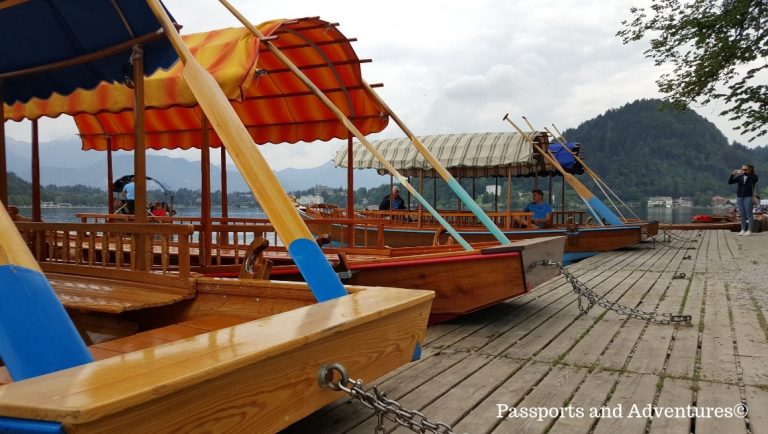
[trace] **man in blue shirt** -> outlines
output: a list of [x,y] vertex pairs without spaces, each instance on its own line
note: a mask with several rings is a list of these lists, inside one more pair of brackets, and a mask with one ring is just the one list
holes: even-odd
[[134,214],[135,206],[135,189],[134,178],[135,177],[131,176],[128,183],[124,186],[123,193],[127,202],[127,209],[129,214]]
[[533,224],[540,228],[550,227],[552,223],[552,213],[553,211],[550,205],[543,200],[543,191],[539,189],[533,189],[532,194],[533,202],[528,204],[523,210],[525,212],[533,212],[532,220]]

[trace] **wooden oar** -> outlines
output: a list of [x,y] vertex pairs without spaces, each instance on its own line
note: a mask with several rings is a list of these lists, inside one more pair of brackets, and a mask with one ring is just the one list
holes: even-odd
[[446,168],[432,154],[415,135],[366,81],[363,81],[363,85],[367,91],[387,112],[394,121],[409,138],[414,146],[431,165],[466,206],[501,244],[511,244],[511,242],[471,197]]
[[226,0],[218,0],[255,36],[260,38],[269,51],[294,73],[297,78],[320,99],[323,103],[337,118],[362,144],[370,152],[377,158],[389,173],[393,175],[417,200],[450,234],[466,250],[474,250],[463,238],[421,195],[386,159],[365,137],[354,125],[316,85],[286,56],[269,40],[264,40],[265,35],[260,31],[244,16]]
[[[611,194],[637,219],[640,219],[638,215],[617,195],[597,173],[592,170],[590,166],[577,155],[571,151],[565,145],[567,141],[563,135],[553,123],[552,126],[557,133],[558,136],[553,135],[560,143],[564,145],[566,150],[571,153],[574,157],[585,169],[598,185],[602,185]],[[618,207],[613,206],[618,209]],[[606,194],[607,198],[608,194]]]
[[146,0],[149,6],[162,25],[167,36],[184,64],[182,75],[197,99],[199,104],[238,168],[280,236],[317,300],[323,301],[345,295],[346,291],[308,229],[276,178],[216,81],[196,60],[184,43],[159,0]]
[[617,217],[587,188],[571,174],[565,171],[555,158],[551,156],[548,150],[536,143],[517,126],[506,114],[503,119],[509,122],[519,133],[523,135],[542,156],[550,164],[562,175],[564,179],[576,192],[590,209],[594,211],[595,216],[598,223],[602,224],[600,217],[604,218],[610,225],[623,225],[623,222]]
[[12,378],[17,381],[88,363],[94,360],[28,248],[6,210],[4,204],[0,204],[0,355]]

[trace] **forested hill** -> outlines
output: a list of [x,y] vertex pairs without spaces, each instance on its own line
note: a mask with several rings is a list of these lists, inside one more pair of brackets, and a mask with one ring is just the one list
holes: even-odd
[[677,111],[670,109],[660,109],[661,100],[640,100],[609,111],[572,129],[566,130],[564,134],[569,140],[581,142],[584,159],[622,198],[633,200],[644,200],[651,196],[693,196],[697,204],[709,204],[712,195],[735,196],[735,187],[727,185],[727,179],[731,171],[748,162],[755,164],[758,175],[762,176],[761,190],[768,190],[768,147],[749,148],[737,143],[729,144],[725,136],[711,123],[693,111]]

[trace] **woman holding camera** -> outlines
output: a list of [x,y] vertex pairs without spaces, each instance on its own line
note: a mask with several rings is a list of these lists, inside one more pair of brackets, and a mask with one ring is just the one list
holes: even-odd
[[754,166],[750,164],[743,164],[741,169],[734,170],[731,175],[728,182],[730,184],[737,184],[737,204],[740,216],[741,230],[738,234],[739,236],[746,235],[751,235],[751,226],[753,222],[753,206],[752,199],[753,195],[757,193],[756,183],[758,182],[758,177],[755,173]]

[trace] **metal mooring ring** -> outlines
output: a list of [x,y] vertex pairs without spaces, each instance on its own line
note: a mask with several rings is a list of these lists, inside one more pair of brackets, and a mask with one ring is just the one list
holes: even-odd
[[[317,378],[318,384],[322,387],[328,388],[335,391],[341,391],[341,385],[345,385],[349,383],[349,377],[345,368],[339,363],[330,364],[321,366],[318,371]],[[338,372],[340,379],[338,382],[334,382],[335,372]]]

